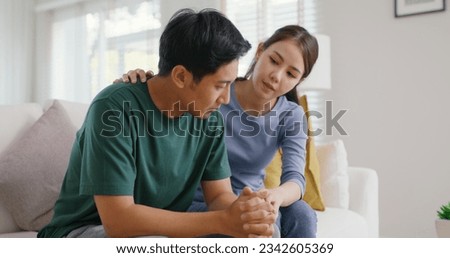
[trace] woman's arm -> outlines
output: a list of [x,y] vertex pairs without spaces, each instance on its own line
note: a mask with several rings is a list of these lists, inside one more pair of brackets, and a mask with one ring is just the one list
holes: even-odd
[[301,190],[298,184],[294,182],[289,182],[289,181],[277,187],[272,189],[266,189],[269,193],[267,198],[266,199],[278,208],[281,207],[285,207],[290,205],[301,198],[302,197]]
[[280,143],[282,151],[282,167],[281,182],[280,186],[266,191],[270,192],[269,199],[276,207],[285,207],[290,205],[301,198],[304,192],[306,183],[305,180],[304,172],[306,161],[306,152],[307,128],[303,110],[297,106],[297,107],[285,113],[290,115],[287,115],[281,118],[284,124],[278,133],[282,136],[281,143]]

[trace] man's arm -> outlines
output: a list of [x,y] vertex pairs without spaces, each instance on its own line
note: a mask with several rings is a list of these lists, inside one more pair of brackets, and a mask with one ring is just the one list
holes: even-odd
[[271,236],[273,229],[266,225],[254,226],[243,226],[247,223],[241,219],[242,212],[241,205],[251,198],[248,196],[241,196],[225,210],[194,213],[192,212],[176,212],[153,208],[148,206],[135,204],[132,196],[113,196],[95,195],[94,199],[107,235],[111,237],[161,236],[176,237],[195,237],[213,234],[222,234],[237,237],[246,237],[250,235]]
[[225,218],[224,212],[193,213],[166,211],[168,210],[158,209],[143,205],[135,204],[132,196],[108,196],[96,195],[95,202],[99,212],[106,234],[111,237],[157,236],[180,237],[193,237],[221,232],[225,226],[220,220]]
[[220,210],[225,209],[231,205],[238,197],[234,194],[231,187],[231,183],[229,178],[220,180],[202,181],[201,184],[203,191],[206,203],[208,207],[208,210]]

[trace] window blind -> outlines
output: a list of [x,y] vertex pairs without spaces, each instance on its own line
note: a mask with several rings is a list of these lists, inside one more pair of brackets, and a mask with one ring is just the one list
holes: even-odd
[[273,33],[278,28],[290,24],[297,24],[302,26],[312,33],[316,33],[316,21],[314,18],[316,3],[312,0],[249,0],[245,1],[237,0],[225,0],[224,9],[223,11],[232,22],[236,25],[243,35],[252,45],[251,51],[241,60],[239,68],[239,75],[245,74],[246,70],[250,63],[255,53],[258,44]]

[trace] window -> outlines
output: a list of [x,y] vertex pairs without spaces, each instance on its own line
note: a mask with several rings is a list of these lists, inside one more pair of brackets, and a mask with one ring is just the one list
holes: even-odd
[[159,7],[157,1],[146,1],[132,6],[126,6],[115,8],[107,12],[101,12],[90,13],[86,15],[87,40],[87,52],[89,59],[89,67],[92,72],[90,78],[91,94],[95,94],[104,87],[114,80],[119,75],[126,71],[137,67],[148,68],[152,67],[153,71],[157,67],[159,38],[161,23],[159,19]]
[[76,101],[89,102],[101,89],[110,84],[116,78],[128,70],[139,67],[156,70],[158,60],[159,40],[161,29],[160,0],[139,0],[129,1],[109,0],[107,1],[79,1],[75,4],[71,4],[45,11],[51,17],[49,22],[51,30],[47,39],[51,49],[49,56],[48,80],[50,84],[46,90],[46,98],[58,98]]

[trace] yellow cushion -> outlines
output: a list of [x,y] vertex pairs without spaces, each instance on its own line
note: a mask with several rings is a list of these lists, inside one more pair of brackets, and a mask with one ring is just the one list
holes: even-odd
[[265,179],[264,183],[266,188],[271,189],[279,186],[280,185],[280,181],[281,173],[282,169],[281,150],[278,150],[270,164],[266,167],[265,171],[266,171]]
[[[305,166],[306,188],[303,198],[313,209],[320,211],[326,210],[325,209],[322,196],[320,189],[320,170],[313,137],[312,136],[312,127],[308,114],[308,105],[306,96],[305,95],[299,98],[300,105],[302,106],[306,114],[308,123],[308,137],[306,145],[306,162]],[[279,186],[282,167],[282,154],[280,149],[275,155],[273,159],[266,169],[266,173],[265,184],[266,188],[273,188]]]

